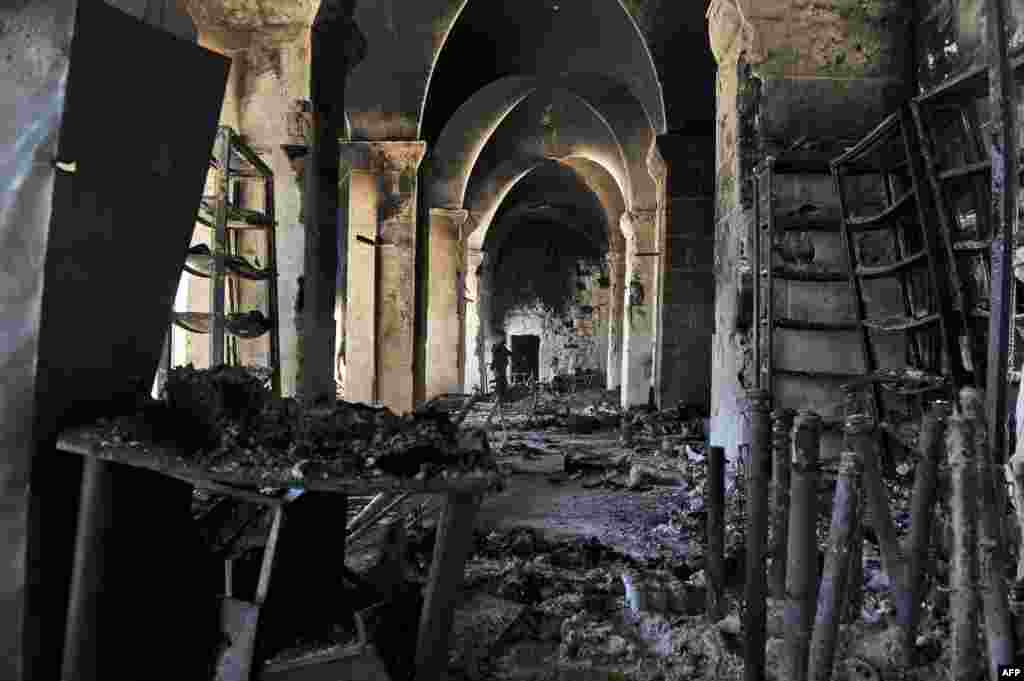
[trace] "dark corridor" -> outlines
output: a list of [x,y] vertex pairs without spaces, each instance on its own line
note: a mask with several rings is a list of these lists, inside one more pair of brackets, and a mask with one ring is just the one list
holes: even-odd
[[536,335],[512,335],[510,347],[511,354],[513,383],[522,376],[527,378],[539,376],[539,356],[540,338]]

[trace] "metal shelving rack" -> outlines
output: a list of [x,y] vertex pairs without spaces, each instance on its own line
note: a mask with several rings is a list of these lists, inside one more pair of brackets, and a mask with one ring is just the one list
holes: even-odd
[[[174,311],[172,322],[188,332],[208,335],[210,366],[225,364],[225,345],[228,337],[251,339],[268,335],[271,387],[279,395],[281,387],[275,220],[273,171],[230,127],[220,127],[210,168],[217,172],[214,195],[203,196],[197,222],[213,231],[212,251],[203,244],[190,247],[184,269],[189,275],[211,280],[209,312]],[[267,286],[267,317],[258,311],[232,313],[225,310],[225,293],[228,280],[262,282]],[[240,232],[260,230],[265,234],[266,262],[264,267],[254,266],[237,254],[229,237],[237,237]],[[238,205],[240,182],[257,182],[263,184],[264,207],[262,211],[243,208]],[[168,348],[168,365],[173,354]]]
[[[953,399],[960,387],[970,383],[970,358],[964,354],[962,320],[956,301],[963,299],[961,281],[954,275],[943,248],[943,241],[922,158],[921,145],[909,106],[902,105],[852,148],[831,162],[837,192],[842,206],[844,242],[848,253],[850,285],[854,295],[875,418],[886,432],[898,438],[900,425],[914,422],[931,398]],[[903,361],[887,370],[881,366],[887,339],[902,337]],[[908,383],[884,380],[891,369],[911,379]],[[899,301],[895,308],[884,301]]]

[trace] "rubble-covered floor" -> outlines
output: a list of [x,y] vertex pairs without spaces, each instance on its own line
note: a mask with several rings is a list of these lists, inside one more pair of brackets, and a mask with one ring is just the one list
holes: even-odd
[[[575,478],[565,475],[549,480],[554,476],[541,473],[514,473],[509,476],[505,490],[486,499],[479,516],[478,526],[485,531],[518,528],[532,528],[548,538],[593,538],[626,554],[639,558],[680,557],[686,553],[688,547],[687,536],[673,527],[673,521],[678,522],[679,511],[687,507],[694,490],[673,486],[654,486],[647,490],[611,489],[605,486],[589,488],[597,475]],[[599,442],[610,439],[617,445],[618,433],[606,432],[587,439]],[[580,441],[578,437],[565,439],[576,444]]]
[[[680,435],[663,436],[641,428],[631,446],[622,445],[618,428],[603,427],[595,432],[574,432],[573,414],[601,415],[601,395],[572,395],[569,415],[563,410],[543,428],[529,429],[523,406],[506,409],[507,421],[520,426],[503,430],[494,423],[492,441],[500,447],[499,464],[511,473],[505,491],[486,499],[479,518],[477,547],[467,566],[462,603],[456,614],[451,680],[580,681],[707,679],[739,679],[743,677],[741,619],[743,535],[743,494],[727,479],[727,616],[714,622],[704,612],[703,534],[704,448]],[[864,608],[860,617],[843,625],[834,679],[942,679],[948,668],[948,598],[943,579],[930,589],[918,640],[921,665],[901,670],[896,663],[896,630],[890,626],[893,607],[872,543],[865,543]],[[783,680],[783,601],[769,600],[767,670],[769,679]],[[898,527],[905,529],[906,497],[894,488],[892,502]],[[639,610],[629,607],[623,575],[629,575],[644,600]],[[827,510],[832,486],[827,479],[822,481],[822,500]],[[823,513],[820,537],[824,540],[828,514]]]

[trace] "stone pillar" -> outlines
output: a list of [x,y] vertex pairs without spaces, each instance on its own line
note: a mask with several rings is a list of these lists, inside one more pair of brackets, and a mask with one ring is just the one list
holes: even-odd
[[660,404],[670,406],[682,402],[706,408],[710,406],[712,353],[711,349],[714,321],[714,284],[713,263],[714,251],[713,178],[714,138],[711,121],[707,122],[707,131],[693,130],[691,134],[662,135],[657,138],[657,146],[665,165],[666,200],[662,217],[662,264],[659,348]]
[[665,206],[665,197],[667,168],[656,144],[651,146],[647,159],[648,171],[655,183],[657,205],[654,218],[655,232],[652,260],[654,269],[653,279],[656,283],[656,292],[653,302],[654,334],[654,348],[650,381],[656,406],[662,408],[662,371],[664,339],[663,327],[664,321],[664,290],[666,239]]
[[[417,170],[425,152],[425,143],[416,141],[381,141],[377,142],[340,142],[342,159],[351,169],[349,194],[350,248],[348,254],[349,281],[346,332],[348,383],[359,387],[359,393],[351,392],[352,399],[365,400],[366,374],[372,375],[373,398],[399,414],[414,407],[414,329]],[[367,341],[367,334],[373,337],[373,361],[364,364],[350,353]],[[372,316],[367,316],[366,296],[358,288],[375,287],[370,306]],[[376,258],[366,258],[366,241],[373,239]],[[353,310],[359,296],[364,296],[362,309]],[[353,315],[362,323],[354,323]],[[374,276],[367,276],[372,268]],[[373,319],[371,332],[369,319]]]
[[[301,221],[302,199],[301,185],[296,182],[296,169],[282,145],[295,145],[295,102],[309,98],[309,30],[316,8],[313,3],[290,3],[285,7],[275,6],[272,17],[256,5],[241,12],[236,3],[225,0],[185,0],[184,4],[197,25],[199,44],[232,58],[232,68],[221,114],[221,124],[234,128],[274,172],[274,206],[277,223],[275,256],[278,274],[278,329],[280,345],[282,395],[295,395],[299,353],[295,314],[298,276],[303,273],[305,230]],[[266,288],[262,282],[237,281],[241,311],[256,309],[268,314]],[[269,343],[267,337],[238,343],[241,363],[264,365],[269,361]],[[261,233],[243,233],[239,241],[241,256],[264,265],[267,260],[267,245]],[[204,310],[209,306],[209,281],[192,278],[188,282],[189,309]],[[242,198],[246,206],[263,210],[263,191],[259,182],[244,182]],[[192,337],[187,360],[204,367],[208,362],[208,346]],[[209,229],[198,227],[193,243],[209,242]],[[183,335],[175,333],[175,343]]]
[[464,335],[462,325],[465,290],[464,279],[464,264],[461,254],[462,232],[468,218],[468,211],[461,209],[431,208],[430,213],[428,267],[427,277],[426,362],[425,370],[426,398],[448,392],[460,392],[462,383],[461,368],[461,347]]
[[[377,177],[373,170],[353,165],[349,177],[349,187],[346,284],[345,324],[345,356],[346,362],[345,397],[346,401],[370,403],[376,400],[376,361],[377,340],[376,317],[378,286],[377,259],[378,204]],[[342,145],[343,156],[349,145]]]
[[623,370],[622,358],[623,340],[623,307],[625,291],[624,285],[625,279],[625,259],[622,253],[612,252],[607,255],[609,282],[608,311],[607,378],[607,386],[609,390],[618,389],[621,385]]
[[466,247],[465,252],[465,277],[466,287],[464,307],[465,319],[462,344],[464,390],[471,392],[481,386],[481,372],[485,364],[481,360],[478,345],[478,338],[481,332],[481,320],[480,305],[482,273],[485,259],[483,250]]
[[623,337],[622,386],[621,403],[624,408],[648,405],[652,382],[656,345],[655,308],[658,297],[656,234],[656,211],[634,211],[624,215],[620,224],[626,240],[626,248]]

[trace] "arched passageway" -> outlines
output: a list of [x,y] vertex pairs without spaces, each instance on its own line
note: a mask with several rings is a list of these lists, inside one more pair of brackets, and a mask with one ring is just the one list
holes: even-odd
[[[603,245],[586,256],[595,262],[595,279],[606,283],[598,365],[611,388],[623,384],[622,403],[629,406],[662,399],[661,347],[665,280],[674,266],[667,257],[669,170],[657,149],[657,140],[677,124],[697,118],[711,121],[710,70],[702,75],[700,95],[664,92],[665,45],[699,25],[704,62],[713,65],[703,39],[703,14],[671,12],[671,25],[653,21],[640,4],[628,10],[620,0],[598,0],[590,3],[442,1],[427,0],[401,11],[390,3],[358,3],[353,18],[367,41],[366,57],[348,75],[345,94],[350,140],[343,145],[348,206],[343,219],[346,271],[340,290],[338,349],[344,348],[348,368],[348,399],[381,401],[400,410],[436,393],[468,390],[488,383],[483,349],[501,328],[489,315],[501,279],[489,279],[501,250],[493,239],[512,249],[538,224],[580,238],[574,211],[589,205]],[[539,216],[526,206],[562,205],[554,214]],[[627,281],[646,295],[626,298]],[[574,186],[572,199],[550,195]]]

